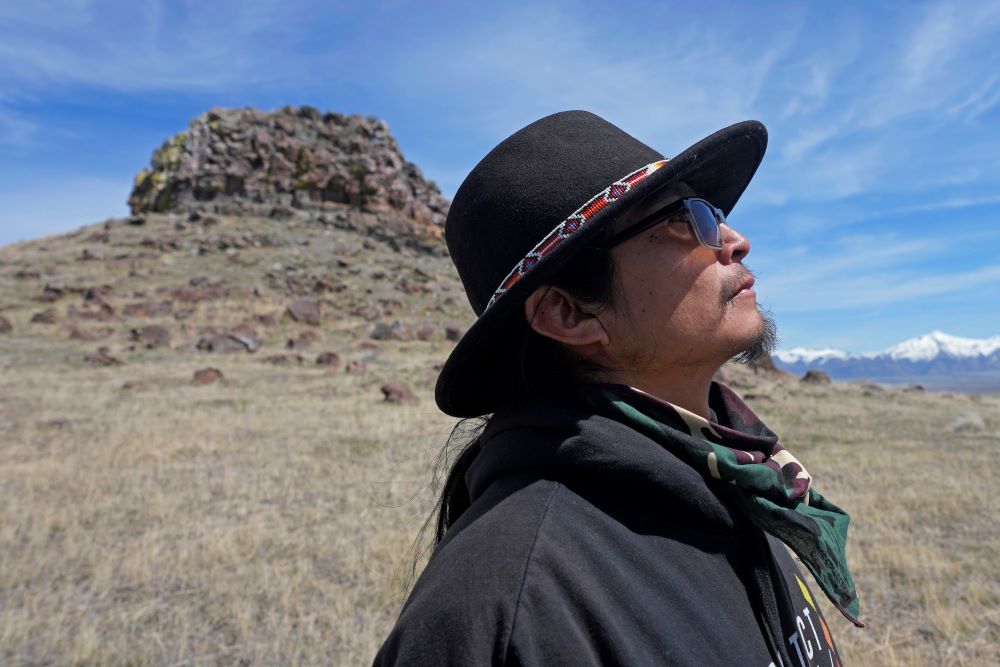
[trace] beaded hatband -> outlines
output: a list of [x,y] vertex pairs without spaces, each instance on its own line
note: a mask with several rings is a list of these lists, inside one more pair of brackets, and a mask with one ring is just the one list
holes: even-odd
[[669,160],[663,159],[645,166],[623,177],[589,200],[557,226],[540,242],[528,252],[525,256],[503,280],[492,296],[484,311],[488,309],[535,266],[565,240],[584,227],[586,222],[599,212],[618,201],[624,194],[666,164]]

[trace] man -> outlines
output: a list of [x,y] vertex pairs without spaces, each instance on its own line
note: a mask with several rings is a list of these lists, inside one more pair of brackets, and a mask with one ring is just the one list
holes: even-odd
[[751,246],[725,219],[751,180],[766,150],[766,130],[751,120],[722,129],[669,160],[605,120],[581,110],[543,117],[504,140],[473,169],[456,194],[445,225],[448,247],[478,319],[455,347],[440,374],[435,397],[442,411],[458,417],[490,416],[456,459],[440,499],[437,546],[375,661],[379,665],[840,665],[827,623],[785,544],[804,562],[835,607],[860,626],[858,601],[844,556],[848,515],[817,493],[806,470],[731,390],[711,378],[732,357],[748,361],[769,353],[775,342],[774,324],[757,306],[752,275],[742,264]]

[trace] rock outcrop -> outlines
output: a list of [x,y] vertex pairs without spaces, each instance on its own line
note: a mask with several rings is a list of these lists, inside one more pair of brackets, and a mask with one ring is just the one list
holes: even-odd
[[213,109],[192,121],[188,129],[170,138],[153,154],[151,167],[138,173],[129,201],[134,217],[151,212],[210,213],[291,217],[296,210],[318,214],[325,210],[352,207],[405,220],[411,228],[440,236],[449,204],[432,181],[425,180],[417,166],[405,160],[385,121],[369,116],[322,113],[313,107],[286,107],[272,113],[251,109]]

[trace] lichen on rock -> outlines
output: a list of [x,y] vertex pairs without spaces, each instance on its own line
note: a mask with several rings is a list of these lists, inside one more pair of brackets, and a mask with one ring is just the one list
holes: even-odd
[[128,202],[133,214],[201,211],[237,215],[269,215],[275,207],[314,211],[347,206],[374,213],[387,213],[406,220],[414,227],[440,235],[449,204],[433,181],[426,180],[417,166],[405,160],[385,121],[372,116],[323,113],[312,107],[286,107],[271,113],[253,109],[213,109],[190,122],[189,128],[168,139],[153,154],[150,167],[139,171]]

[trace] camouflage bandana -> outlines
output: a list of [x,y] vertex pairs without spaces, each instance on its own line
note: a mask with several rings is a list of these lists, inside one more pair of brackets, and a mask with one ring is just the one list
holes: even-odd
[[810,487],[812,480],[803,466],[778,442],[778,438],[735,393],[723,385],[713,382],[709,399],[715,413],[711,421],[633,388],[617,384],[590,384],[581,388],[584,397],[591,406],[606,415],[627,424],[661,444],[707,477],[729,483],[736,505],[755,525],[787,544],[807,567],[831,602],[856,626],[865,627],[859,619],[860,603],[846,560],[845,552],[849,515]]

